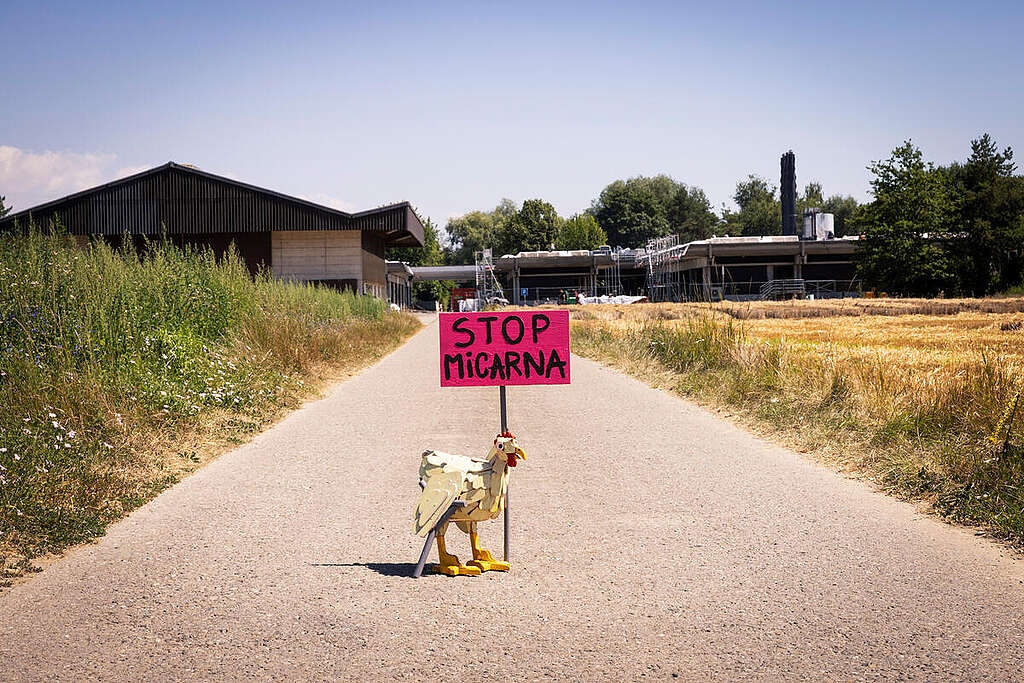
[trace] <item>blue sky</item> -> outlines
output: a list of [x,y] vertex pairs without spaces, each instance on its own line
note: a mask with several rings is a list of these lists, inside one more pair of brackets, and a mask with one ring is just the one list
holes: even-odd
[[1024,146],[1024,2],[891,2],[337,3],[49,3],[4,1],[0,6],[3,103],[0,107],[0,192],[19,209],[136,170],[172,160],[356,211],[405,198],[442,225],[449,216],[492,207],[501,199],[546,198],[565,216],[583,210],[610,180],[662,172],[704,189],[718,209],[745,175],[756,172],[777,183],[780,154],[795,150],[799,185],[815,179],[831,192],[868,198],[868,165],[909,137],[940,164],[969,154],[969,140],[987,130],[1001,145]]

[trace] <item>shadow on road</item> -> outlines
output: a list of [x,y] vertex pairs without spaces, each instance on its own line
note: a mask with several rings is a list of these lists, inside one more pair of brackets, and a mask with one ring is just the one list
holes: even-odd
[[369,562],[367,563],[311,563],[311,566],[318,567],[364,567],[385,576],[399,576],[412,577],[416,566],[416,563],[377,563]]

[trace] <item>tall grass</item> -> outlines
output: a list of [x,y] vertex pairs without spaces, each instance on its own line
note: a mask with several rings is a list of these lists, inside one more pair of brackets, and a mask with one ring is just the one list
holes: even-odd
[[419,327],[410,315],[392,313],[381,300],[302,285],[276,282],[265,275],[253,279],[235,252],[218,261],[212,252],[151,243],[141,252],[113,249],[100,241],[81,251],[60,235],[32,233],[28,236],[0,235],[0,560],[18,561],[94,537],[110,522],[149,498],[210,455],[209,442],[239,442],[322,382],[323,377],[376,359]]
[[1020,369],[990,356],[967,360],[939,371],[926,372],[888,362],[885,357],[850,356],[844,348],[813,347],[748,336],[742,321],[708,315],[692,316],[681,324],[650,322],[632,327],[596,319],[574,323],[573,349],[707,403],[730,406],[759,423],[850,470],[866,474],[893,494],[930,501],[938,512],[961,523],[982,524],[1017,543],[1024,543],[1024,442],[1021,437],[1024,410]]

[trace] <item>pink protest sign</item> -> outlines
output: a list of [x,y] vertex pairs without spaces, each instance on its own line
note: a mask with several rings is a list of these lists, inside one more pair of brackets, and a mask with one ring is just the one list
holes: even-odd
[[442,387],[554,384],[570,384],[569,312],[564,310],[464,313],[441,313],[439,317],[440,339],[440,381]]

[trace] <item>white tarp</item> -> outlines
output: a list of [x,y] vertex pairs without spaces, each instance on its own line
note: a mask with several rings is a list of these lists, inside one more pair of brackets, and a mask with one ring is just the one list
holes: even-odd
[[641,296],[631,296],[623,295],[613,296],[604,295],[596,297],[583,297],[582,303],[587,304],[627,304],[642,303],[647,301],[647,297]]

